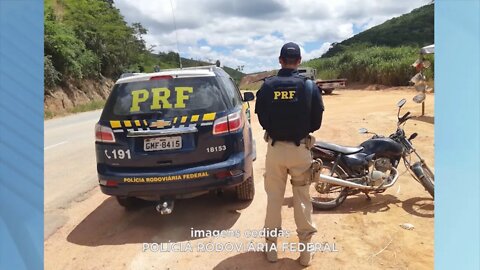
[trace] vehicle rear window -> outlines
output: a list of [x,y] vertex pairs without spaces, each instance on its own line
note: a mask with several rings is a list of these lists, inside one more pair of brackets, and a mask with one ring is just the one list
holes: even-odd
[[223,85],[224,88],[229,101],[229,105],[232,105],[232,107],[235,107],[242,104],[241,97],[238,92],[236,87],[230,78],[226,77],[219,77],[219,79]]
[[157,117],[171,117],[214,112],[220,112],[228,109],[229,102],[218,83],[216,77],[192,77],[188,78],[175,78],[132,82],[115,85],[103,111],[102,119],[132,119],[133,116],[152,115],[153,113]]

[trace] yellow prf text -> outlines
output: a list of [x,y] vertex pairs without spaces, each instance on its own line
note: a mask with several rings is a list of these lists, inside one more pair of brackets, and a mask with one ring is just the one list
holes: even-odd
[[274,100],[279,100],[277,99],[286,100],[290,100],[294,99],[295,93],[297,91],[291,90],[280,90],[278,91],[274,91]]
[[171,90],[162,86],[161,88],[152,88],[151,91],[144,89],[135,90],[131,92],[132,98],[132,104],[129,112],[136,112],[140,111],[140,104],[145,102],[151,98],[150,110],[156,110],[164,108],[186,108],[185,100],[186,102],[189,98],[189,94],[193,93],[193,87],[175,87],[176,97],[176,103],[174,104],[170,103],[168,99],[170,98],[171,94]]

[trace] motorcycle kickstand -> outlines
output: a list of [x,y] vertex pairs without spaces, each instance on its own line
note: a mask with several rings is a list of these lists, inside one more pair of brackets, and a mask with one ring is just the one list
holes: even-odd
[[364,193],[366,196],[366,200],[371,201],[371,198],[368,194],[368,192],[364,192]]

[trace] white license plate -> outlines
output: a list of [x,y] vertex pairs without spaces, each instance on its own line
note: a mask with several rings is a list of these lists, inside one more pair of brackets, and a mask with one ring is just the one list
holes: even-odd
[[164,150],[181,149],[182,147],[182,141],[181,136],[176,136],[172,137],[166,137],[148,138],[144,139],[144,150],[147,151],[159,151]]

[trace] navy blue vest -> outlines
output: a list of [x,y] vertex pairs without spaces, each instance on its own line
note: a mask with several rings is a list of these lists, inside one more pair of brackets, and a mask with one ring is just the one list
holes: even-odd
[[268,120],[267,131],[270,137],[275,141],[289,141],[294,142],[298,145],[301,139],[305,138],[309,134],[310,128],[310,112],[308,111],[307,100],[312,99],[307,97],[305,86],[306,78],[291,70],[285,70],[283,69],[279,71],[278,76],[270,77],[265,80],[265,84],[268,84],[270,91],[266,95],[268,110]]

